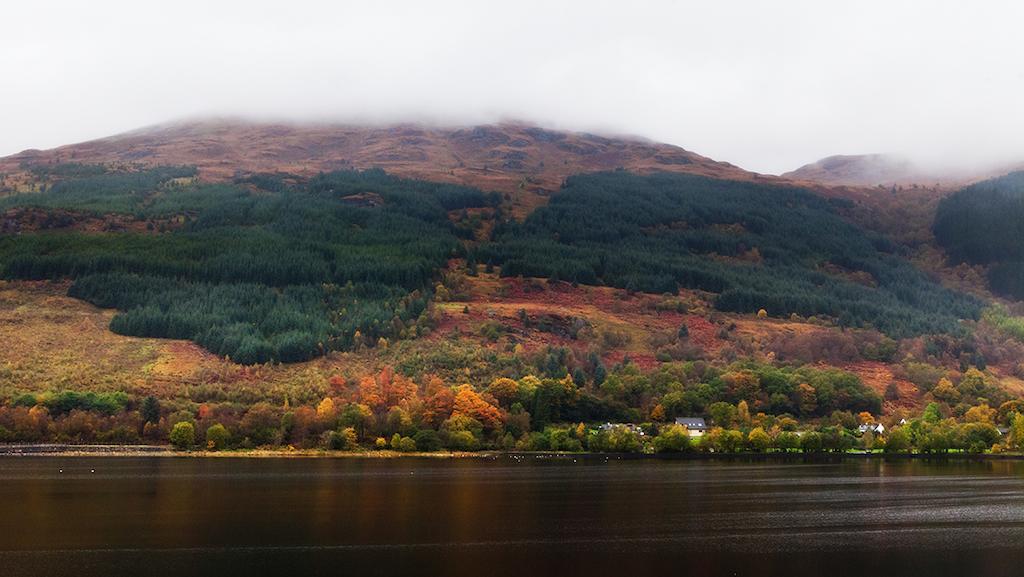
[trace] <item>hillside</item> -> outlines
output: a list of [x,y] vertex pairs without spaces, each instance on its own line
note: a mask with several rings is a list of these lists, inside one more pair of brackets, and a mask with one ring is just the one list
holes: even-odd
[[620,421],[661,423],[697,413],[721,425],[780,431],[800,426],[842,436],[862,418],[891,423],[929,409],[941,417],[1008,422],[1024,388],[1024,346],[1013,308],[994,307],[975,279],[948,266],[930,235],[938,191],[811,185],[761,176],[667,145],[506,125],[458,129],[271,126],[239,123],[195,123],[163,126],[46,152],[29,151],[3,160],[5,193],[0,200],[0,337],[9,345],[0,370],[0,440],[165,440],[176,421],[228,425],[233,446],[371,444],[380,436],[424,434],[451,448],[557,448],[568,424]]
[[994,292],[1018,300],[1024,299],[1024,172],[1017,172],[970,185],[943,199],[938,206],[934,226],[934,233],[954,264],[963,262],[986,267],[989,284]]
[[69,163],[97,164],[182,165],[196,166],[203,180],[228,180],[240,173],[279,172],[308,176],[332,170],[378,168],[402,177],[461,184],[510,194],[514,212],[521,217],[555,191],[568,175],[621,168],[639,172],[667,171],[738,180],[773,181],[777,179],[752,173],[723,162],[718,162],[678,147],[639,139],[549,130],[524,124],[503,124],[456,128],[441,128],[408,124],[381,127],[322,124],[270,124],[239,121],[197,121],[166,124],[45,151],[29,150],[0,159],[0,173],[8,173],[9,186],[16,186],[24,166]]

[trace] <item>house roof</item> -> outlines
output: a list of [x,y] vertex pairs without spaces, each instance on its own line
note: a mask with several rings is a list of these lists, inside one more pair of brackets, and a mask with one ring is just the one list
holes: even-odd
[[675,419],[675,423],[686,427],[689,429],[702,429],[706,428],[705,420],[703,418],[683,417],[679,417]]

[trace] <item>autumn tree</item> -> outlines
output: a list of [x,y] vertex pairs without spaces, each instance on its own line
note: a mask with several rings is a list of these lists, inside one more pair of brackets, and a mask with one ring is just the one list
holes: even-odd
[[392,406],[389,410],[385,419],[384,430],[385,433],[401,434],[408,434],[412,432],[413,422],[409,413],[400,407],[396,406]]
[[951,405],[960,400],[961,394],[959,390],[955,387],[949,379],[942,377],[931,391],[931,395],[937,400],[944,402]]
[[996,413],[996,410],[991,408],[986,404],[976,406],[972,407],[965,412],[964,417],[964,421],[971,423],[992,423]]
[[502,407],[506,408],[510,408],[513,403],[519,400],[519,384],[510,378],[502,377],[494,380],[487,388],[487,392],[495,398]]
[[356,403],[349,403],[343,409],[339,417],[339,421],[343,427],[351,428],[356,434],[358,439],[364,439],[373,432],[375,425],[375,417],[370,407],[364,404]]
[[263,401],[251,406],[242,419],[239,426],[241,436],[245,437],[255,446],[275,445],[281,440],[281,419],[282,415],[280,409]]
[[328,428],[333,428],[337,417],[337,410],[333,399],[330,396],[322,398],[324,399],[317,405],[316,410],[317,419],[325,426]]
[[385,398],[381,384],[379,379],[372,376],[365,376],[359,380],[358,389],[358,400],[359,404],[369,407],[372,412],[382,411],[385,407]]
[[437,377],[431,377],[427,383],[425,392],[426,396],[423,411],[423,422],[428,426],[437,427],[446,419],[451,415],[454,405],[455,395],[451,388],[447,386]]
[[963,396],[975,398],[984,394],[987,387],[987,381],[985,375],[975,367],[970,367],[964,374],[956,388]]
[[659,403],[660,404],[655,405],[650,414],[650,420],[654,422],[661,422],[665,421],[665,411],[663,406]]
[[762,427],[755,427],[747,434],[747,444],[751,450],[758,452],[764,452],[771,446],[771,439],[767,432]]
[[1008,436],[1010,447],[1019,451],[1024,449],[1024,416],[1020,413],[1014,413],[1011,420],[1010,430]]
[[798,407],[802,416],[812,416],[817,410],[817,391],[813,386],[807,383],[802,383],[797,386],[798,392]]

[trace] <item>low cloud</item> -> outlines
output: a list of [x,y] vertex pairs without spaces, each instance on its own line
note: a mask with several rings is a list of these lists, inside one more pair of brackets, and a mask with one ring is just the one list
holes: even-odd
[[468,124],[516,118],[562,128],[635,134],[670,143],[757,171],[780,173],[831,154],[896,153],[930,166],[957,167],[1024,162],[1024,74],[1017,29],[1024,16],[1022,4],[1011,2],[862,2],[858,3],[668,2],[520,2],[503,5],[484,2],[202,2],[189,0],[174,2],[36,2],[8,5],[0,45],[6,82],[0,98],[0,154],[59,145],[189,116],[224,115],[308,121],[383,122],[416,120],[444,124]]

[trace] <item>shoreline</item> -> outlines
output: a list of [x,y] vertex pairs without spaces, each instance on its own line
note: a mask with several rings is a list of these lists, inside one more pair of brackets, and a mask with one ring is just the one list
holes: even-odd
[[1024,453],[889,453],[856,451],[837,453],[770,452],[706,453],[699,452],[677,453],[614,453],[531,451],[476,451],[401,452],[390,450],[335,451],[319,449],[249,449],[214,451],[199,450],[179,451],[168,445],[118,445],[24,444],[0,445],[0,457],[117,457],[216,458],[296,458],[391,459],[414,458],[449,459],[484,459],[511,458],[607,460],[689,460],[799,461],[836,462],[846,460],[886,459],[891,460],[1024,460]]

